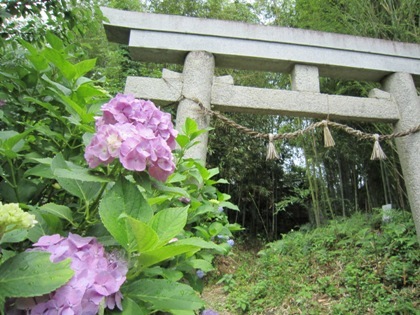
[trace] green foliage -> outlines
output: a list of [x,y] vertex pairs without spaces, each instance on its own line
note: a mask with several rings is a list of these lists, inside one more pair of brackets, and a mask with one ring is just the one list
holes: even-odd
[[50,263],[50,253],[44,252],[34,252],[24,252],[16,255],[3,262],[0,266],[0,313],[3,313],[5,298],[16,297],[23,297],[40,296],[56,289],[64,284],[73,276],[74,272],[70,267],[71,260],[67,259],[58,263]]
[[76,33],[84,34],[94,16],[100,14],[96,1],[89,0],[81,2],[74,0],[51,0],[47,1],[41,0],[32,0],[30,1],[3,1],[0,5],[0,34],[2,38],[23,38],[31,42],[42,41],[45,37],[47,32],[51,31],[63,38],[72,38],[73,33],[68,32],[71,30]]
[[[53,169],[50,168],[45,158],[51,158],[60,153],[61,158],[75,158],[83,152],[83,136],[86,131],[93,131],[91,124],[100,105],[108,97],[107,93],[99,88],[97,82],[84,76],[95,67],[95,59],[77,62],[72,54],[72,48],[66,46],[64,42],[49,31],[46,35],[47,43],[40,48],[22,40],[18,43],[13,41],[3,48],[1,77],[0,92],[2,100],[6,103],[1,109],[2,114],[0,126],[4,135],[4,141],[0,141],[0,153],[3,157],[1,165],[3,170],[0,188],[3,200],[7,202],[32,202],[36,203],[52,193],[51,181],[42,182],[33,175],[53,179],[55,171],[65,173],[68,167],[56,158],[52,162]],[[74,187],[73,181],[63,179],[63,186]],[[77,197],[78,193],[76,186],[72,191]],[[27,168],[30,164],[34,168]]]
[[204,304],[190,287],[181,283],[175,283],[171,281],[163,279],[143,279],[132,283],[128,286],[125,287],[127,297],[131,298],[134,301],[138,301],[142,306],[142,303],[146,303],[150,304],[150,309],[155,310],[160,310],[168,312],[175,315],[180,314],[187,314],[194,315],[196,310],[203,306]]
[[[92,79],[95,74],[96,59],[80,60],[77,49],[51,32],[46,32],[44,42],[32,43],[22,40],[11,40],[2,47],[2,67],[0,73],[0,97],[3,105],[0,109],[0,154],[3,158],[0,167],[0,199],[5,202],[19,202],[21,207],[35,216],[37,224],[28,231],[18,230],[2,234],[0,253],[5,275],[21,274],[19,260],[26,255],[19,254],[44,235],[75,233],[97,237],[105,246],[120,250],[128,261],[129,269],[126,282],[121,289],[126,296],[124,303],[125,311],[137,314],[147,314],[157,311],[167,311],[177,314],[192,314],[204,304],[195,291],[202,291],[203,281],[196,276],[196,270],[212,271],[214,255],[227,254],[231,247],[226,241],[240,226],[227,222],[226,209],[239,210],[230,200],[230,195],[220,192],[216,186],[227,182],[216,178],[218,168],[207,169],[200,161],[183,158],[184,152],[195,144],[199,135],[207,131],[199,130],[195,121],[189,120],[178,140],[180,148],[175,154],[177,169],[164,184],[150,177],[146,172],[134,174],[123,169],[118,162],[92,170],[86,168],[84,150],[92,135],[95,118],[101,106],[110,96],[102,87],[102,82]],[[35,288],[29,293],[23,290],[0,295],[4,301],[5,297],[31,296],[46,293]],[[40,283],[51,292],[58,287],[56,279],[61,279],[52,275]],[[56,267],[63,272],[67,270],[62,262]],[[218,234],[224,238],[212,240]]]
[[376,314],[415,314],[419,306],[419,273],[420,249],[416,238],[413,221],[409,212],[393,210],[390,221],[383,221],[381,211],[376,211],[374,215],[358,213],[345,220],[334,220],[324,227],[308,231],[296,231],[283,235],[281,240],[267,244],[266,248],[259,252],[259,258],[255,260],[245,260],[233,276],[228,279],[223,280],[228,291],[228,307],[238,313],[266,314],[270,311],[276,313],[297,313],[304,310],[305,314],[366,314],[372,311]]

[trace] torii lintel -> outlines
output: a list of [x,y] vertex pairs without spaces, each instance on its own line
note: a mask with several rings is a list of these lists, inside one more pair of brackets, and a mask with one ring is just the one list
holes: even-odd
[[215,55],[216,67],[291,73],[295,64],[317,66],[320,76],[336,78],[379,82],[387,75],[399,72],[408,73],[412,75],[416,85],[420,86],[420,45],[354,36],[299,29],[249,24],[240,22],[216,20],[169,15],[124,11],[102,7],[102,11],[110,23],[104,23],[108,39],[115,42],[128,45],[133,58],[140,61],[163,62],[183,64],[187,53],[191,51],[207,51]]

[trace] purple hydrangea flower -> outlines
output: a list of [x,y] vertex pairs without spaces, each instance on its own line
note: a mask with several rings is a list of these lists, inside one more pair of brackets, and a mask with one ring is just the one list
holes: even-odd
[[224,208],[220,206],[218,208],[218,212],[221,213],[224,211]]
[[26,305],[30,310],[32,315],[49,314],[97,314],[101,302],[110,309],[117,307],[122,311],[122,306],[121,302],[122,296],[119,290],[126,279],[127,267],[126,263],[117,257],[115,253],[110,254],[106,253],[103,246],[93,237],[82,237],[76,234],[69,233],[67,238],[58,235],[44,236],[40,238],[38,242],[33,245],[35,250],[46,251],[51,253],[50,260],[53,262],[59,262],[67,258],[71,258],[71,267],[75,272],[73,277],[64,285],[48,295],[33,299],[38,302],[34,305],[28,305],[25,301],[21,301],[16,305]]
[[96,133],[86,148],[85,158],[91,168],[101,164],[106,165],[118,158],[126,170],[143,171],[148,169],[151,176],[164,182],[175,169],[171,150],[175,149],[177,132],[173,127],[170,114],[161,111],[150,101],[136,99],[131,95],[116,94],[118,95],[102,106],[103,116],[96,119]]
[[219,315],[219,313],[215,311],[210,309],[205,309],[207,310],[202,311],[201,315]]
[[196,271],[196,273],[197,277],[201,279],[205,276],[205,272],[199,269],[199,270]]
[[235,243],[233,239],[228,239],[227,242],[228,245],[233,246]]

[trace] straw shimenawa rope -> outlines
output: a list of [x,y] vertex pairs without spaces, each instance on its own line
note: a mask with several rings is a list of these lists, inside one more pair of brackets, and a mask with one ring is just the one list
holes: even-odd
[[303,129],[288,133],[271,134],[261,133],[238,124],[232,120],[221,114],[205,107],[198,99],[182,96],[179,101],[183,99],[188,99],[194,101],[206,115],[214,116],[225,123],[229,126],[238,130],[243,133],[255,138],[268,139],[268,150],[266,159],[278,159],[279,157],[277,153],[273,141],[281,139],[291,139],[295,138],[320,127],[324,127],[324,143],[325,147],[330,147],[335,145],[335,144],[328,126],[340,129],[351,135],[356,137],[360,140],[374,140],[374,147],[370,160],[387,159],[385,154],[380,146],[379,142],[383,140],[389,140],[410,135],[420,131],[420,124],[414,127],[404,131],[385,135],[372,134],[363,132],[343,124],[331,121],[327,119],[322,121],[313,123]]

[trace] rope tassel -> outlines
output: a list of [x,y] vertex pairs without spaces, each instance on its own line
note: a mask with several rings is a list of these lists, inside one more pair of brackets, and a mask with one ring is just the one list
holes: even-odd
[[277,153],[273,142],[274,138],[274,135],[270,133],[269,136],[269,140],[267,153],[266,160],[270,160],[279,159],[279,157]]
[[387,158],[380,145],[379,140],[379,135],[374,133],[373,138],[375,140],[372,154],[370,159],[373,160],[382,160]]
[[326,120],[323,121],[324,125],[324,147],[331,147],[335,146],[335,142],[328,127],[328,121]]

